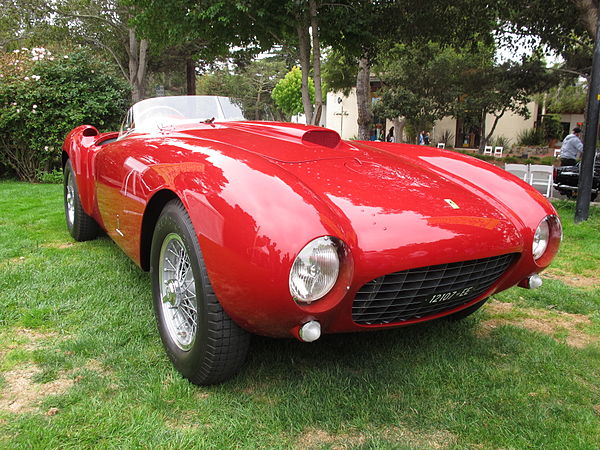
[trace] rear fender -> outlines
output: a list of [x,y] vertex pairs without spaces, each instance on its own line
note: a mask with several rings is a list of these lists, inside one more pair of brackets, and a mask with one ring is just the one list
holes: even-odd
[[62,147],[71,162],[72,169],[74,173],[81,202],[83,208],[86,213],[91,216],[94,210],[94,184],[92,168],[92,156],[99,133],[97,129],[90,125],[82,125],[72,130],[67,136]]

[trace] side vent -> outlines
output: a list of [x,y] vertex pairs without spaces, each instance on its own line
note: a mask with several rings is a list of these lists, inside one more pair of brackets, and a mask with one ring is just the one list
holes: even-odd
[[339,143],[341,139],[338,133],[332,130],[324,129],[315,129],[307,131],[303,134],[302,139],[303,144],[308,145],[317,145],[324,146],[330,148],[335,148]]

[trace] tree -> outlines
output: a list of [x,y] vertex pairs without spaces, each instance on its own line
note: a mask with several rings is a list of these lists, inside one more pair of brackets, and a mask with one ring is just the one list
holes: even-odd
[[[375,69],[381,79],[382,85],[380,99],[376,106],[376,112],[386,118],[391,119],[402,117],[416,130],[425,129],[436,121],[447,115],[451,115],[456,102],[461,92],[459,81],[459,75],[456,71],[460,66],[463,59],[460,54],[450,48],[442,49],[439,44],[430,43],[425,46],[413,46],[397,45],[388,52],[385,56],[380,58],[380,62]],[[401,135],[400,130],[397,130],[396,136]]]
[[[284,78],[279,81],[273,90],[272,96],[279,108],[286,114],[290,115],[295,115],[304,111],[302,88],[303,80],[303,76],[300,69],[298,67],[294,67],[291,71],[286,74]],[[313,87],[309,79],[309,98],[312,103],[314,97],[314,86]]]
[[107,131],[118,127],[123,111],[127,108],[129,91],[126,83],[116,76],[107,63],[97,61],[90,53],[83,50],[71,54],[53,55],[43,47],[0,54],[0,73],[2,81],[0,85],[0,163],[13,169],[20,179],[28,181],[37,181],[41,171],[49,169],[60,162],[61,145],[67,133],[77,125],[90,124]]
[[50,2],[35,0],[6,0],[5,9],[10,12],[9,18],[16,27],[9,34],[13,35],[13,41],[34,45],[61,46],[63,41],[68,41],[67,48],[77,44],[93,48],[114,62],[131,87],[132,101],[137,101],[144,97],[146,84],[149,44],[148,40],[139,38],[130,24],[132,8],[125,4],[125,0],[57,0]]
[[257,120],[265,120],[273,116],[279,120],[284,120],[283,114],[278,109],[271,95],[278,81],[283,78],[286,72],[286,67],[284,62],[276,58],[269,58],[254,61],[237,69],[233,74],[227,69],[223,69],[201,76],[198,81],[198,95],[221,95],[234,98],[240,101],[246,118]]
[[334,49],[342,53],[347,61],[353,59],[359,68],[356,81],[358,110],[359,138],[368,140],[372,115],[370,109],[371,102],[370,81],[371,67],[377,64],[380,58],[385,58],[387,52],[397,44],[409,46],[425,46],[431,41],[444,45],[460,47],[474,40],[492,40],[490,31],[495,27],[496,14],[494,9],[488,7],[489,2],[474,0],[424,0],[417,5],[413,2],[407,0],[381,1],[382,2],[362,1],[349,2],[347,8],[338,8],[331,11],[330,27],[338,32],[337,36],[330,36],[327,41]]
[[[508,111],[527,117],[529,113],[528,104],[533,94],[547,89],[557,81],[556,75],[548,71],[540,59],[533,57],[520,63],[497,64],[494,60],[494,46],[481,43],[457,50],[430,42],[427,46],[397,46],[389,52],[377,69],[383,84],[381,100],[378,104],[378,112],[389,119],[403,115],[414,129],[421,129],[447,115],[452,115],[458,118],[474,115],[480,125],[482,137],[479,144],[482,150],[493,134],[500,119]],[[494,120],[490,129],[486,131],[486,117],[493,116]]]
[[579,114],[583,112],[585,108],[587,88],[585,83],[574,82],[569,80],[551,89],[543,94],[536,96],[536,100],[540,103],[544,105],[548,113],[566,113]]

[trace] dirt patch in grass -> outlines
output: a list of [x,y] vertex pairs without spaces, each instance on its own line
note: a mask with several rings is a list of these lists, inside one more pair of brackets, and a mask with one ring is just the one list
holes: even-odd
[[202,428],[209,429],[213,427],[211,423],[197,422],[198,412],[193,410],[188,411],[184,411],[174,416],[170,417],[164,421],[166,427],[172,430],[184,432],[188,432],[197,430]]
[[40,247],[45,248],[64,249],[72,247],[76,244],[72,242],[52,242],[50,243],[45,243],[40,245]]
[[[22,363],[12,369],[2,373],[5,383],[0,394],[0,411],[15,413],[31,412],[36,409],[41,400],[50,395],[62,394],[76,382],[65,374],[55,380],[47,383],[35,383],[34,378],[41,373],[41,369],[37,366],[30,363],[23,365]],[[0,358],[11,350],[20,349],[30,352],[40,349],[43,341],[58,338],[58,333],[44,332],[31,329],[12,329],[11,333],[13,342],[0,351]],[[53,410],[52,415],[57,412]]]
[[600,277],[587,274],[585,275],[579,275],[566,272],[555,269],[551,269],[544,272],[544,277],[551,279],[560,281],[569,286],[580,288],[595,288],[600,287]]
[[10,265],[21,264],[25,262],[26,260],[27,259],[23,256],[19,256],[21,257],[17,257],[8,259],[0,260],[0,267],[6,265]]
[[582,348],[590,344],[599,342],[600,338],[585,333],[579,328],[590,324],[590,319],[584,315],[578,314],[574,314],[558,311],[549,311],[531,308],[520,308],[516,309],[512,304],[500,302],[490,302],[485,311],[493,317],[483,322],[478,329],[478,334],[483,336],[488,335],[495,328],[499,326],[509,324],[525,328],[529,330],[543,333],[555,337],[556,333],[566,332],[567,334],[565,341],[568,345],[579,348]]
[[0,411],[15,413],[31,412],[35,409],[41,400],[50,395],[55,395],[64,393],[74,382],[72,379],[60,378],[51,382],[41,384],[33,382],[33,378],[42,371],[37,367],[32,365],[28,365],[3,373],[5,384],[0,395]]
[[343,449],[359,447],[365,444],[369,439],[374,437],[387,441],[391,444],[399,444],[406,445],[417,448],[444,448],[452,446],[456,443],[456,436],[448,432],[444,431],[427,432],[421,433],[399,427],[386,427],[382,429],[369,429],[364,432],[352,431],[348,433],[332,434],[326,431],[312,428],[305,431],[298,439],[295,446],[296,449],[313,449],[327,446],[336,449]]
[[10,341],[15,341],[0,348],[0,358],[2,358],[11,351],[17,349],[21,349],[30,352],[39,348],[41,341],[52,338],[57,338],[59,334],[50,332],[41,332],[37,330],[24,328],[10,330]]

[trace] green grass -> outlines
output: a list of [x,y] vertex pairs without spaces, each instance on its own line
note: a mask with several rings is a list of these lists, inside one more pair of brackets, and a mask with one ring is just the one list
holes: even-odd
[[[220,386],[199,388],[183,380],[171,366],[162,349],[153,316],[149,275],[141,271],[105,236],[87,243],[73,243],[64,226],[61,186],[0,182],[0,448],[71,448],[104,447],[185,448],[307,448],[519,448],[530,447],[592,449],[600,447],[600,350],[597,341],[600,331],[600,211],[594,208],[590,222],[573,226],[573,203],[557,203],[565,229],[565,242],[544,286],[535,292],[514,288],[500,294],[481,311],[460,323],[443,322],[382,332],[326,336],[310,346],[293,340],[253,339],[247,365],[238,377]],[[529,319],[563,322],[548,333],[527,325]],[[584,341],[576,347],[568,342],[575,334]]]

